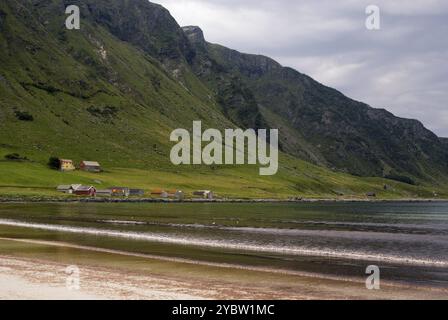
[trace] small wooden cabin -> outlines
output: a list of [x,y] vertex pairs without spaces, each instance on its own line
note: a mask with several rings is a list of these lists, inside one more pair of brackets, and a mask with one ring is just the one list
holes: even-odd
[[112,195],[112,191],[109,189],[104,189],[102,190],[97,190],[96,192],[96,196],[103,197],[111,197]]
[[177,200],[184,200],[185,196],[184,192],[180,190],[172,189],[174,190],[168,190],[167,193],[169,198],[173,198]]
[[60,185],[57,187],[57,191],[69,194],[74,194],[76,190],[83,186],[80,184],[72,184],[70,185]]
[[183,191],[179,190],[177,190],[174,195],[175,199],[179,200],[180,201],[181,201],[185,199],[185,193]]
[[92,186],[78,186],[73,192],[73,194],[81,196],[89,196],[93,197],[96,196],[96,188]]
[[93,172],[94,172],[98,173],[102,171],[102,169],[99,163],[95,161],[82,161],[80,164],[80,169],[84,171]]
[[127,187],[112,187],[108,189],[112,191],[111,192],[112,196],[118,196],[125,197],[129,197],[130,193],[130,189]]
[[75,189],[71,186],[73,185],[60,185],[57,187],[57,191],[60,192],[70,194],[72,194],[74,190]]
[[197,191],[193,192],[193,195],[199,197],[200,197],[207,200],[213,200],[214,198],[214,193],[212,191],[208,190],[199,190],[201,191]]
[[74,171],[76,169],[72,160],[66,159],[59,159],[60,166],[60,170],[63,171]]
[[168,198],[169,194],[165,190],[161,189],[156,189],[151,191],[151,196],[157,197],[160,198]]
[[134,196],[141,197],[145,195],[145,191],[142,189],[130,189],[129,191],[129,195],[132,196]]

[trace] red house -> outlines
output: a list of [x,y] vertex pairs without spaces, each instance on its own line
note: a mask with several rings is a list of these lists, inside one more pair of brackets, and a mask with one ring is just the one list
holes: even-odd
[[83,196],[89,196],[93,197],[96,196],[96,189],[92,186],[78,186],[73,192],[73,194]]

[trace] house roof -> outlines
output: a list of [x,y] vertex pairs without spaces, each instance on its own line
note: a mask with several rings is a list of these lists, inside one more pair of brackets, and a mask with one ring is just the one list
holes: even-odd
[[165,190],[161,189],[154,189],[156,190],[152,190],[151,193],[152,194],[160,194],[167,193]]
[[88,191],[92,189],[93,188],[94,190],[94,187],[92,186],[80,186],[76,188],[75,191]]
[[82,162],[84,165],[89,166],[100,167],[100,164],[98,162],[94,161],[82,161]]
[[116,189],[123,190],[127,190],[130,188],[126,187],[122,187],[114,186],[115,187],[110,187],[109,190]]
[[67,159],[59,159],[60,162],[73,162],[73,160]]
[[59,190],[68,190],[72,188],[72,186],[70,185],[60,185],[56,188]]

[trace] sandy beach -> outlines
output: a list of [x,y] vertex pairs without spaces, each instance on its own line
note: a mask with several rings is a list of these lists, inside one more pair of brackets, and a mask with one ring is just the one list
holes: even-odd
[[184,300],[207,299],[201,295],[201,291],[190,288],[186,290],[180,289],[184,286],[177,282],[163,279],[129,274],[97,268],[83,266],[80,281],[80,290],[69,289],[66,284],[66,265],[41,261],[0,256],[0,299],[39,300],[98,300],[111,299],[152,300],[156,299],[171,300]]
[[[212,268],[211,275],[219,271],[223,278],[203,274],[202,278],[193,271],[185,272],[185,267],[179,262],[179,273],[161,273],[157,270],[151,273],[117,267],[82,264],[77,265],[80,271],[80,290],[71,290],[66,286],[67,276],[66,269],[68,265],[65,263],[33,258],[18,257],[13,255],[0,255],[0,299],[36,300],[160,300],[253,299],[257,300],[264,299],[287,300],[332,299],[342,300],[347,299],[445,299],[448,295],[448,291],[444,289],[410,287],[393,284],[384,284],[379,292],[367,290],[362,283],[350,281],[339,281],[332,279],[281,275],[268,272],[221,269]],[[166,270],[173,267],[170,262]],[[79,249],[80,258],[83,250]],[[75,250],[73,247],[66,250]]]
[[292,297],[296,299],[308,299],[310,296],[295,293],[275,292],[267,288],[262,292],[257,285],[251,288],[233,283],[191,279],[182,280],[178,278],[144,274],[114,269],[89,266],[79,266],[81,271],[80,286],[79,290],[70,290],[66,285],[67,274],[65,269],[68,265],[39,260],[0,256],[0,300],[61,300],[182,300],[239,299],[277,299]]

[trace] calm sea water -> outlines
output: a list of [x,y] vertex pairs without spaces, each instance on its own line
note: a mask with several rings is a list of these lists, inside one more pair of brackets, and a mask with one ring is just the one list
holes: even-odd
[[380,267],[382,279],[392,281],[433,286],[448,287],[448,203],[342,203],[276,204],[209,204],[0,204],[0,237],[29,239],[64,242],[93,247],[187,259],[203,262],[225,263],[251,267],[259,267],[296,272],[304,272],[322,276],[339,278],[352,277],[362,279],[366,277],[365,272],[367,266],[374,265]]

